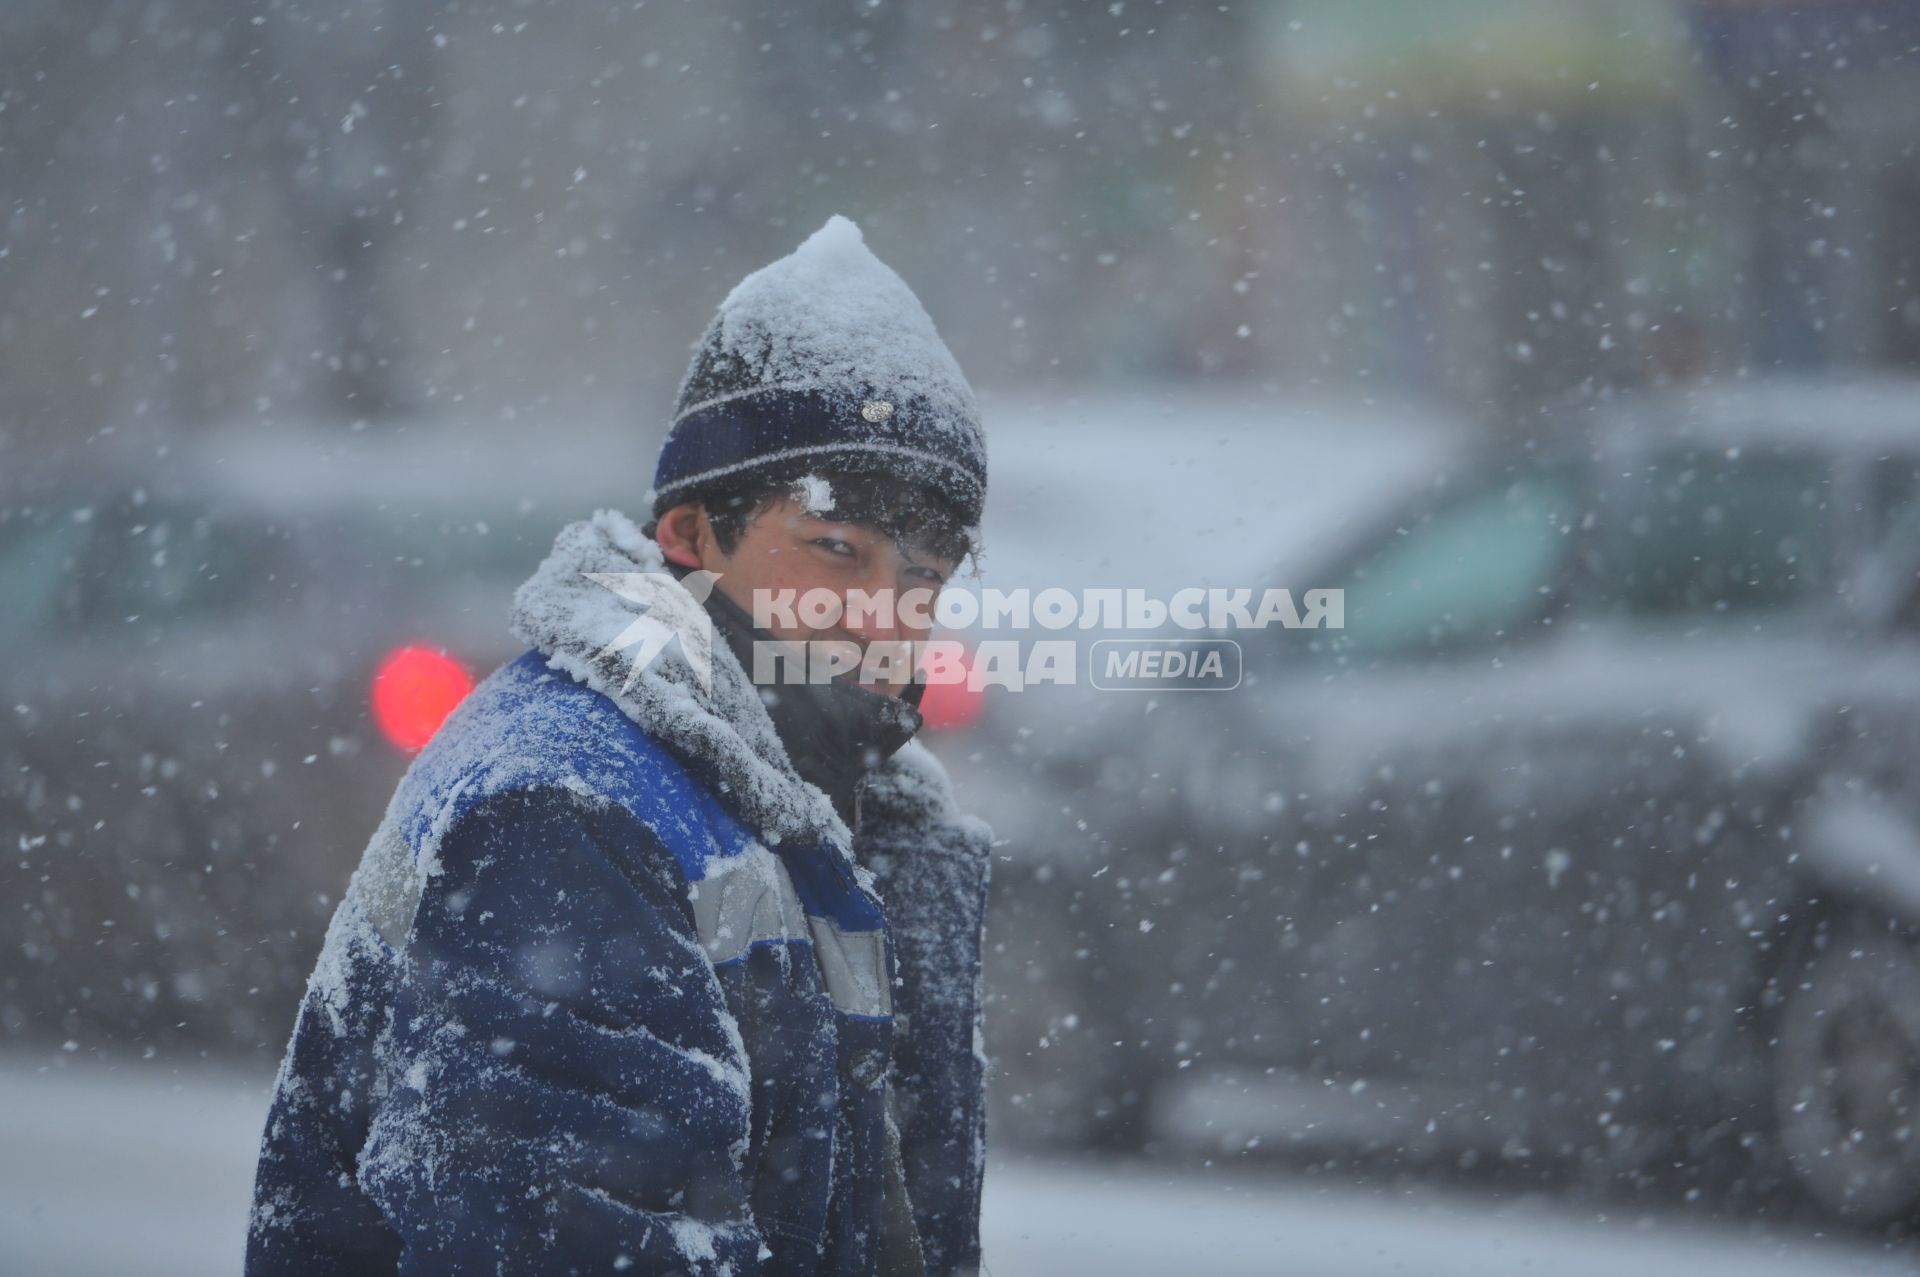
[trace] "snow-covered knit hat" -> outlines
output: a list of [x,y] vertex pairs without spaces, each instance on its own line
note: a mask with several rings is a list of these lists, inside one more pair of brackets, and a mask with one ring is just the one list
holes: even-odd
[[681,390],[655,475],[654,514],[737,478],[804,474],[811,470],[878,471],[927,488],[951,501],[964,526],[978,526],[986,487],[985,444],[974,394],[923,307],[904,281],[868,249],[856,224],[836,214],[791,254],[749,275],[728,295],[701,340]]

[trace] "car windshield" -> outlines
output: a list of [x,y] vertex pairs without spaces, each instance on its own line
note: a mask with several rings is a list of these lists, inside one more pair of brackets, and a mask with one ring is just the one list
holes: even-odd
[[0,598],[7,602],[0,610],[0,639],[12,640],[50,624],[74,606],[77,557],[92,531],[84,518],[78,519],[64,513],[16,517],[0,524]]
[[138,502],[103,511],[98,517],[85,572],[85,616],[89,623],[104,625],[130,621],[183,621],[221,616],[263,599],[284,575],[286,530],[253,520],[222,517],[209,509]]
[[1423,653],[1512,640],[1543,616],[1568,555],[1576,489],[1570,473],[1541,471],[1477,489],[1396,529],[1339,583],[1345,590],[1345,627],[1330,649],[1350,658]]
[[384,508],[335,515],[324,522],[324,541],[334,547],[335,560],[353,570],[367,572],[379,580],[440,587],[517,583],[531,573],[550,549],[554,535],[566,518],[556,512],[511,506],[491,509],[478,505],[458,510],[400,510]]
[[1873,467],[1868,536],[1870,548],[1910,555],[1920,550],[1920,463],[1911,457],[1885,458]]
[[1601,610],[1633,617],[1696,617],[1777,612],[1803,607],[1829,593],[1835,574],[1836,540],[1829,467],[1816,457],[1787,454],[1744,454],[1737,450],[1685,449],[1662,453],[1622,480],[1605,522],[1596,592]]

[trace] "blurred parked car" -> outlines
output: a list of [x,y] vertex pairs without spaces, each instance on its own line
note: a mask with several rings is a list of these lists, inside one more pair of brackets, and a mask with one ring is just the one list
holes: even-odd
[[[475,680],[521,650],[506,630],[511,592],[548,551],[555,530],[599,504],[634,504],[647,487],[644,439],[544,439],[428,424],[364,432],[283,430],[208,434],[145,453],[107,451],[83,467],[0,486],[0,635],[10,658],[0,670],[0,841],[8,882],[0,924],[0,1036],[52,1036],[86,1046],[171,1043],[279,1050],[327,918],[408,759]],[[633,460],[623,484],[617,466],[579,464],[587,449]]]
[[[1217,1152],[1319,1148],[1588,1171],[1605,1180],[1692,1171],[1716,1194],[1792,1179],[1829,1211],[1884,1221],[1920,1203],[1920,586],[1920,384],[1756,383],[1573,407],[1541,423],[1538,442],[1440,461],[1413,493],[1354,528],[1264,541],[1265,585],[1345,588],[1345,629],[1244,631],[1245,682],[1233,693],[1140,696],[1045,688],[989,701],[963,760],[962,791],[994,817],[1001,840],[995,1052],[1016,1121],[1001,1130],[1077,1142],[1187,1141]],[[1111,517],[1061,530],[1123,562],[1135,546],[1171,543],[1197,565],[1212,561],[1216,479],[1250,463],[1237,449],[1209,465],[1205,431],[1191,435],[1185,503],[1163,499],[1165,468],[1148,460],[1133,482],[1111,466]],[[1302,484],[1269,467],[1280,510]],[[1179,517],[1131,518],[1150,500]]]

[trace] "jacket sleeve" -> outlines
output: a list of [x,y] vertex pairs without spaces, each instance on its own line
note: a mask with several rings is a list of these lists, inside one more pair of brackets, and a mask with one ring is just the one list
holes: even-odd
[[981,823],[961,818],[954,809],[943,771],[920,750],[871,782],[862,806],[855,848],[876,874],[886,906],[897,958],[896,1012],[902,1020],[894,1080],[906,1183],[929,1275],[974,1273],[980,1266],[980,1217],[986,1129],[982,947],[992,833]]
[[360,1180],[402,1240],[400,1273],[752,1273],[763,1253],[740,1168],[750,1131],[749,1084],[741,1040],[694,927],[683,874],[652,831],[618,808],[598,809],[562,790],[514,791],[482,802],[457,821],[441,841],[408,938],[381,1070],[385,1083],[359,1164]]

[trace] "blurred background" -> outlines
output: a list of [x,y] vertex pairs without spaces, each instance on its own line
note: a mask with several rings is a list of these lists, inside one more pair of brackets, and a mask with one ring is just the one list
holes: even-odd
[[[0,888],[0,1149],[0,1269],[235,1269],[263,1097],[328,917],[407,760],[474,680],[514,654],[506,603],[564,523],[600,505],[639,507],[690,345],[732,284],[843,212],[916,290],[985,401],[993,477],[979,585],[1343,587],[1348,629],[1248,636],[1244,686],[1228,697],[1103,695],[1083,686],[951,697],[928,739],[999,836],[988,942],[993,1111],[987,1259],[994,1272],[1201,1268],[1301,1272],[1586,1270],[1737,1261],[1763,1271],[1907,1271],[1920,1202],[1920,781],[1920,132],[1920,8],[1895,0],[1238,0],[1234,3],[650,0],[584,7],[526,0],[12,0],[0,10]],[[1167,1250],[1155,1212],[1199,1226],[1214,1251]]]

